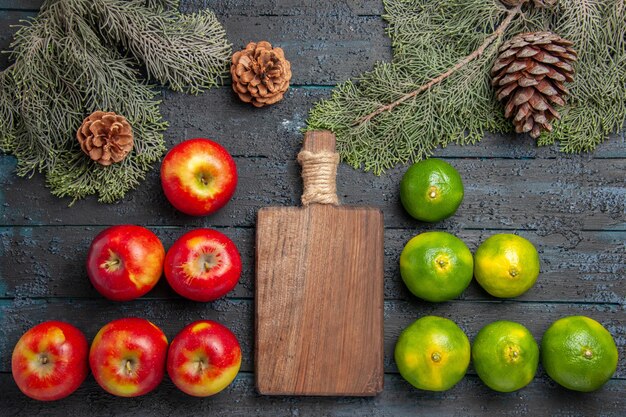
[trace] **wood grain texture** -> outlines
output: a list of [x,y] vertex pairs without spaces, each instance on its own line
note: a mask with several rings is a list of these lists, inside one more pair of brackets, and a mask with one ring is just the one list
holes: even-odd
[[[193,303],[180,298],[161,300],[139,299],[133,302],[118,303],[99,298],[77,300],[48,297],[44,299],[26,299],[0,300],[0,372],[9,372],[11,352],[21,335],[32,326],[46,320],[61,320],[70,322],[84,332],[88,340],[92,340],[99,329],[110,321],[124,317],[144,317],[159,326],[170,340],[186,325],[196,320],[205,319],[216,320],[230,328],[240,341],[242,352],[242,371],[252,372],[254,368],[254,322],[255,306],[252,299],[223,299],[210,303]],[[395,344],[402,330],[418,318],[427,315],[435,315],[445,317],[455,321],[472,341],[481,328],[496,320],[515,320],[527,327],[538,342],[550,325],[560,318],[571,315],[586,315],[603,324],[614,336],[620,357],[614,379],[626,379],[626,326],[623,307],[613,305],[573,303],[531,303],[499,300],[479,301],[456,300],[445,303],[430,303],[414,299],[408,301],[391,300],[384,303],[384,371],[389,374],[398,372],[393,359]],[[470,364],[468,374],[476,374]],[[538,376],[543,375],[540,369]]]
[[257,387],[261,394],[306,395],[374,395],[382,391],[383,361],[382,335],[383,269],[383,228],[382,213],[376,209],[354,208],[314,205],[304,208],[266,208],[259,212],[257,227],[256,320],[256,365]]
[[[263,15],[276,16],[280,15],[287,16],[297,16],[308,15],[323,12],[336,14],[341,13],[348,13],[358,15],[381,15],[383,11],[383,6],[381,2],[374,0],[345,0],[341,2],[310,0],[283,0],[279,1],[237,0],[180,0],[181,10],[186,13],[201,10],[208,7],[219,15],[229,14],[247,16],[256,16]],[[0,0],[0,9],[28,10],[34,11],[40,8],[45,0]]]
[[[626,245],[625,189],[626,147],[624,132],[612,136],[591,154],[563,155],[554,147],[537,147],[532,139],[523,136],[487,134],[477,146],[450,145],[434,152],[460,169],[468,191],[462,207],[456,216],[436,225],[421,224],[405,214],[398,200],[397,184],[406,167],[400,167],[379,178],[340,165],[339,197],[347,204],[375,205],[385,212],[385,389],[379,396],[367,398],[277,397],[257,395],[254,384],[254,225],[258,208],[274,205],[299,206],[301,192],[300,169],[295,160],[308,111],[318,100],[329,97],[333,85],[371,68],[375,60],[390,60],[390,40],[384,33],[381,0],[210,0],[182,0],[187,6],[207,6],[216,12],[235,48],[262,36],[285,48],[296,70],[286,100],[262,111],[241,103],[227,86],[194,97],[163,90],[162,112],[170,124],[165,136],[168,147],[192,137],[210,137],[225,145],[236,158],[241,178],[234,200],[216,215],[196,219],[179,214],[163,199],[156,165],[146,181],[118,205],[100,205],[92,197],[68,209],[69,202],[51,196],[39,174],[29,181],[14,177],[15,158],[0,154],[0,364],[0,415],[5,416],[201,416],[394,416],[608,416],[623,417],[626,406]],[[91,378],[72,396],[55,404],[31,401],[19,392],[8,372],[11,352],[20,335],[32,325],[48,319],[62,319],[77,325],[91,339],[107,321],[131,315],[149,318],[163,328],[170,339],[189,322],[208,317],[231,327],[243,345],[242,373],[222,394],[206,399],[191,398],[178,391],[167,378],[152,394],[134,399],[115,398],[102,391]],[[530,329],[537,341],[553,320],[582,313],[603,323],[615,337],[620,357],[617,373],[600,391],[583,395],[563,389],[549,379],[541,368],[529,386],[513,394],[491,392],[476,376],[471,366],[466,377],[453,389],[442,394],[415,390],[397,374],[392,351],[400,331],[414,320],[429,313],[456,320],[471,339],[487,323],[500,319],[519,321]],[[89,284],[84,269],[84,255],[92,237],[107,225],[125,223],[149,225],[168,247],[181,234],[196,227],[217,227],[235,241],[241,251],[244,268],[240,283],[228,298],[206,304],[189,302],[178,297],[163,280],[147,297],[128,303],[115,303],[102,299]],[[539,249],[543,269],[536,287],[518,299],[507,301],[493,299],[473,281],[459,300],[440,304],[425,303],[412,296],[401,282],[396,261],[406,241],[419,232],[433,229],[450,231],[464,240],[473,251],[489,234],[511,230],[531,240]],[[34,16],[42,0],[0,0],[0,41],[0,48],[6,50],[17,21]],[[1,54],[0,69],[6,65],[6,54]]]
[[493,416],[504,417],[535,416],[582,416],[623,417],[626,406],[626,380],[611,380],[599,391],[585,395],[564,389],[545,377],[537,378],[523,390],[516,393],[498,393],[489,389],[476,376],[468,376],[448,392],[437,393],[415,390],[398,375],[385,375],[385,391],[376,397],[362,398],[302,397],[296,399],[292,397],[263,396],[254,393],[254,379],[252,374],[246,372],[240,374],[233,383],[220,394],[209,398],[196,398],[183,394],[167,379],[154,391],[144,396],[135,398],[121,398],[103,394],[91,376],[72,396],[52,404],[30,400],[18,391],[10,375],[0,373],[0,403],[3,417],[43,416],[50,417],[118,416],[235,417],[385,417],[420,416],[443,417]]
[[[383,215],[379,209],[312,204],[305,207],[272,207],[260,209],[257,217],[256,246],[255,329],[256,333],[255,354],[256,385],[259,392],[266,395],[330,395],[369,396],[379,394],[383,388]],[[335,151],[335,137],[327,132],[309,132],[305,138],[304,150],[314,153]]]
[[[624,245],[625,233],[613,231],[566,232],[562,230],[549,235],[525,230],[517,232],[535,244],[540,254],[541,274],[535,287],[516,299],[525,302],[577,302],[613,305],[626,305],[626,287],[623,283],[626,272],[626,249]],[[0,298],[15,298],[22,299],[56,297],[79,299],[98,298],[98,294],[87,278],[84,263],[90,242],[105,227],[101,226],[43,226],[39,227],[0,227]],[[400,229],[388,228],[385,232],[385,300],[415,300],[400,278],[398,259],[404,246],[416,233],[431,230],[433,226],[418,225],[414,228]],[[219,229],[235,242],[241,254],[243,269],[239,283],[227,297],[234,298],[252,298],[254,294],[254,230],[250,228],[228,227]],[[509,232],[505,230],[476,230],[459,229],[452,231],[466,243],[472,252],[488,237],[495,233]],[[191,226],[179,227],[150,227],[162,241],[167,250],[179,236],[195,228]],[[492,297],[473,280],[459,299],[471,301],[494,301]],[[164,301],[178,297],[163,280],[143,298]]]
[[[292,63],[293,76],[290,84],[301,85],[332,86],[339,80],[357,76],[362,72],[371,69],[376,62],[391,59],[389,38],[384,35],[384,22],[377,16],[352,14],[345,11],[341,12],[323,11],[314,14],[311,9],[307,12],[308,30],[302,31],[301,20],[287,14],[289,7],[279,5],[268,10],[267,14],[250,4],[246,6],[255,12],[242,15],[237,9],[237,3],[222,2],[216,9],[211,3],[209,7],[219,12],[218,19],[223,25],[229,41],[233,46],[233,50],[243,49],[249,41],[269,40],[273,45],[282,47],[288,60]],[[37,11],[19,10],[0,11],[0,50],[7,50],[17,28],[10,26],[18,24],[22,20],[36,16]],[[0,68],[4,67],[8,61],[8,56],[3,53],[0,57]],[[352,63],[347,66],[344,62],[348,56],[354,58]]]
[[[466,229],[490,229],[533,230],[543,234],[560,233],[574,233],[585,230],[603,230],[626,231],[626,189],[624,185],[624,159],[592,159],[577,157],[560,159],[538,159],[462,158],[446,159],[461,173],[465,186],[465,198],[456,215],[434,226],[451,230]],[[80,201],[68,208],[69,200],[61,200],[51,195],[40,175],[32,179],[18,178],[12,174],[16,159],[0,156],[0,226],[60,224],[71,225],[103,225],[122,222],[141,224],[181,226],[204,225],[254,227],[257,209],[268,206],[294,206],[299,204],[302,189],[297,162],[267,157],[235,157],[239,175],[237,192],[226,208],[206,218],[193,218],[176,211],[163,196],[157,167],[150,172],[147,179],[118,204],[103,205],[91,198]],[[425,226],[413,219],[403,210],[399,198],[399,182],[406,168],[399,167],[379,177],[355,170],[342,164],[339,168],[338,194],[340,199],[352,205],[381,207],[385,214],[387,228],[412,228]],[[221,135],[218,141],[229,147],[230,142]]]

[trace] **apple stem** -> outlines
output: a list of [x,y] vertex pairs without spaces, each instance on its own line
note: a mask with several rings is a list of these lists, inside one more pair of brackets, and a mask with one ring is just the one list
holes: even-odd
[[101,268],[111,271],[112,270],[116,270],[120,266],[121,262],[120,258],[111,250],[109,248],[109,258],[100,265]]
[[125,368],[128,375],[130,375],[132,372],[132,365],[130,360],[127,360],[125,363]]
[[204,368],[204,364],[202,360],[198,360],[198,371],[201,372],[202,372]]
[[103,264],[106,269],[111,269],[119,265],[119,261],[117,260],[107,260],[109,261],[105,261]]
[[40,363],[44,365],[48,363],[48,357],[44,355],[41,355],[39,359]]
[[201,183],[205,186],[206,186],[210,183],[211,177],[210,175],[206,174],[202,173],[204,174],[200,174],[199,179]]

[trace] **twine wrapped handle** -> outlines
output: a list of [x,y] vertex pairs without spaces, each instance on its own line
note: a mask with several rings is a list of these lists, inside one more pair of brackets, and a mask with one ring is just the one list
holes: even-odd
[[302,167],[303,189],[303,194],[301,200],[304,206],[311,204],[330,204],[335,205],[339,204],[338,198],[336,192],[336,178],[337,168],[339,161],[339,154],[335,152],[336,139],[333,133],[329,131],[324,130],[320,131],[310,131],[305,134],[303,147],[297,158]]

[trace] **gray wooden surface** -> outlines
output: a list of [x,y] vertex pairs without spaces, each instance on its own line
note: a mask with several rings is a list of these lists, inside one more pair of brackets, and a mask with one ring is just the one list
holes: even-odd
[[[255,109],[239,102],[228,87],[194,97],[164,91],[163,112],[171,127],[166,133],[168,147],[190,137],[210,137],[225,145],[236,158],[241,181],[233,200],[220,212],[207,218],[190,218],[176,212],[163,198],[156,167],[140,187],[119,204],[101,205],[91,198],[67,208],[68,201],[51,197],[40,175],[28,180],[14,176],[15,158],[0,155],[0,416],[59,415],[69,416],[99,415],[326,416],[492,415],[626,416],[626,231],[625,208],[626,147],[623,134],[614,136],[592,154],[564,156],[553,148],[537,148],[530,138],[488,135],[479,145],[440,149],[435,153],[458,168],[466,185],[466,197],[456,216],[433,226],[414,221],[403,212],[398,199],[398,185],[404,166],[378,177],[340,166],[338,191],[344,204],[381,206],[385,214],[385,392],[376,398],[328,398],[264,397],[255,393],[253,381],[253,249],[255,215],[259,207],[299,204],[301,184],[295,157],[301,146],[300,130],[313,103],[329,95],[331,86],[371,68],[375,60],[387,60],[392,55],[381,17],[382,1],[283,0],[196,0],[193,4],[205,4],[217,12],[235,48],[243,47],[248,41],[265,39],[284,48],[293,65],[293,85],[283,102],[268,109]],[[136,399],[114,398],[100,389],[91,378],[72,396],[55,404],[30,401],[15,387],[9,370],[12,348],[22,333],[36,323],[51,319],[69,320],[92,338],[102,325],[115,318],[136,315],[155,321],[171,339],[185,324],[200,318],[217,319],[231,328],[240,339],[244,355],[241,373],[230,387],[214,398],[196,399],[179,392],[167,378],[155,392]],[[471,367],[463,381],[446,393],[416,391],[399,376],[392,359],[395,341],[403,327],[425,314],[443,315],[457,322],[472,339],[482,326],[497,319],[517,320],[528,327],[538,341],[551,322],[566,315],[583,314],[602,322],[614,335],[621,354],[615,377],[599,392],[583,394],[567,391],[550,380],[541,369],[532,384],[517,393],[497,394],[482,384]],[[162,238],[166,248],[185,231],[201,226],[216,227],[232,238],[241,250],[244,268],[240,284],[227,298],[206,305],[178,298],[164,282],[140,300],[121,304],[105,301],[88,283],[83,262],[90,240],[107,225],[133,223],[148,226]],[[537,244],[543,269],[535,288],[516,300],[501,301],[490,297],[474,281],[458,300],[436,305],[413,298],[401,282],[397,266],[399,254],[408,238],[429,229],[447,230],[462,238],[473,251],[486,237],[499,232],[516,232]],[[0,47],[5,50],[18,20],[34,16],[42,0],[0,0]],[[4,54],[0,66],[7,66]]]

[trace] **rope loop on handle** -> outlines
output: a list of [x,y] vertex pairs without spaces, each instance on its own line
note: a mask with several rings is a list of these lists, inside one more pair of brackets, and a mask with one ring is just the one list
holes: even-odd
[[333,152],[325,151],[313,153],[309,151],[303,150],[298,155],[298,160],[302,167],[303,186],[304,190],[301,200],[303,205],[307,206],[312,203],[337,205],[339,203],[336,193],[336,174],[339,161],[339,154]]

